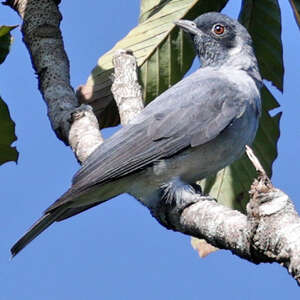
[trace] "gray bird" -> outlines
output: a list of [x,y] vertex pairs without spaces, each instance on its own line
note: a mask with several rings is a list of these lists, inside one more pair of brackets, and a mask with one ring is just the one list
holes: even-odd
[[166,201],[174,206],[182,206],[189,201],[189,196],[199,192],[194,185],[195,181],[210,176],[235,161],[243,154],[245,145],[253,142],[258,126],[261,111],[260,92],[262,81],[252,46],[251,38],[246,29],[238,22],[220,13],[211,12],[204,14],[192,21],[180,20],[174,23],[190,35],[202,66],[195,72],[164,92],[147,106],[130,124],[122,128],[94,151],[74,177],[71,188],[47,209],[44,214],[11,249],[13,257],[43,231],[54,222],[63,220],[123,193],[128,193],[148,207],[160,222],[168,227],[167,217],[158,209],[160,201]]

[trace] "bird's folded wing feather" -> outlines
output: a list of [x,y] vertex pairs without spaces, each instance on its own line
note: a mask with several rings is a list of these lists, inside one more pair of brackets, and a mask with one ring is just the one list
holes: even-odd
[[[160,159],[169,157],[189,147],[194,147],[208,142],[213,139],[237,117],[241,114],[245,107],[241,98],[243,94],[228,81],[216,76],[203,79],[194,73],[161,95],[141,112],[134,123],[121,129],[92,153],[86,162],[73,179],[71,198],[95,185],[100,185],[137,171],[150,165]],[[46,210],[50,211],[66,202],[73,200],[62,197]]]

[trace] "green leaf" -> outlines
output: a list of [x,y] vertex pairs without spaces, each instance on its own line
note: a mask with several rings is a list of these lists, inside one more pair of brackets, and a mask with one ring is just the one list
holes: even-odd
[[0,98],[0,165],[4,163],[9,161],[13,161],[17,162],[18,156],[18,152],[17,152],[15,147],[11,147],[11,144],[17,139],[15,135],[15,123],[11,120],[8,108],[4,101]]
[[[116,44],[113,49],[103,55],[89,77],[86,84],[79,89],[77,93],[81,102],[87,102],[93,105],[94,110],[99,119],[101,128],[116,125],[119,121],[117,110],[110,91],[111,85],[111,75],[113,71],[112,59],[113,55],[117,49],[131,49],[137,60],[140,70],[140,77],[144,90],[145,102],[149,102],[166,89],[181,79],[189,68],[194,58],[195,54],[190,42],[182,32],[174,25],[174,21],[182,18],[193,19],[204,12],[211,11],[220,11],[225,5],[228,0],[212,0],[208,1],[200,0],[173,0],[171,1],[160,1],[160,6],[151,17],[147,14],[148,19],[141,23],[136,27],[123,39]],[[153,9],[153,4],[144,8],[145,14],[148,8]]]
[[264,78],[270,81],[281,91],[283,90],[283,78],[284,74],[283,57],[281,35],[281,14],[279,5],[277,0],[266,0],[262,1],[248,0],[243,0],[242,7],[239,17],[239,21],[247,28],[252,37],[254,47],[258,61],[261,74]]
[[12,43],[12,38],[10,32],[12,30],[18,26],[0,26],[0,65],[4,61],[9,51],[11,43]]
[[[229,207],[243,211],[249,199],[249,195],[248,192],[253,181],[256,176],[256,172],[252,164],[245,154],[238,161],[218,172],[217,175],[203,180],[199,182],[204,192],[216,198],[221,203]],[[279,129],[279,124],[281,113],[276,114],[275,116],[271,117],[269,111],[279,106],[279,105],[273,96],[267,88],[264,86],[261,92],[263,105],[262,115],[260,121],[260,125],[254,142],[252,147],[256,155],[262,164],[268,175],[271,176],[272,172],[272,164],[277,156],[277,142],[280,134]]]
[[[15,123],[11,120],[8,108],[4,101],[0,97],[0,165],[6,162],[11,161],[17,161],[18,157],[18,153],[15,147],[11,147],[11,144],[17,139],[15,135]],[[0,26],[0,63],[3,63],[9,51],[12,40],[11,36],[10,31],[18,26]]]
[[296,22],[300,30],[300,0],[289,0],[291,6],[293,11]]

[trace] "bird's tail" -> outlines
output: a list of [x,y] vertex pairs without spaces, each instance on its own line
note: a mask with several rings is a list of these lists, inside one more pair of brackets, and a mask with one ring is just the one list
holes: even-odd
[[11,249],[12,258],[16,255],[41,233],[45,230],[52,224],[67,210],[67,206],[62,206],[52,211],[47,213],[34,223],[28,231],[15,243]]

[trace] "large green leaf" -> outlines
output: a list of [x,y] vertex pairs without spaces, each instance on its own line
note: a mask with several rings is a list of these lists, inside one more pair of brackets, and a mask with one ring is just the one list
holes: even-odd
[[17,139],[15,135],[15,125],[13,121],[11,120],[8,108],[4,101],[0,98],[0,165],[6,162],[10,161],[14,161],[16,162],[18,158],[18,152],[17,152],[15,147],[11,147],[11,144]]
[[[89,77],[86,84],[79,89],[77,93],[81,101],[92,104],[96,114],[99,118],[101,128],[114,125],[118,123],[119,119],[116,107],[113,100],[110,89],[112,84],[111,75],[113,71],[112,60],[113,55],[117,49],[131,49],[137,59],[140,70],[140,77],[144,90],[145,102],[149,102],[166,89],[181,79],[190,67],[195,55],[191,43],[182,32],[178,30],[173,23],[174,21],[182,18],[193,19],[204,12],[211,11],[220,11],[228,0],[171,0],[156,2],[160,5],[153,14],[153,3],[145,8],[144,22],[141,23],[136,27],[123,39],[116,44],[113,49],[103,55]],[[147,9],[152,11],[152,13],[148,13]]]
[[[221,203],[229,207],[243,211],[249,198],[248,192],[253,181],[256,176],[256,172],[250,161],[244,154],[243,157],[231,165],[218,172],[217,175],[204,180],[200,181],[201,186],[204,192],[216,198]],[[271,118],[269,111],[279,106],[279,105],[268,89],[264,86],[261,92],[263,105],[262,115],[260,121],[260,125],[254,142],[252,148],[268,174],[270,177],[272,173],[272,164],[277,156],[277,143],[279,136],[279,124],[281,112]]]
[[18,26],[0,26],[0,65],[4,61],[9,51],[12,40],[12,38],[10,32],[12,30]]
[[291,6],[293,10],[294,15],[297,25],[298,23],[299,30],[300,28],[300,0],[289,0]]
[[283,59],[281,36],[281,17],[280,8],[277,0],[266,0],[262,1],[250,0],[243,0],[242,7],[239,17],[239,21],[247,28],[252,37],[254,46],[260,69],[263,78],[270,80],[281,92],[283,89],[283,78],[284,74]]

